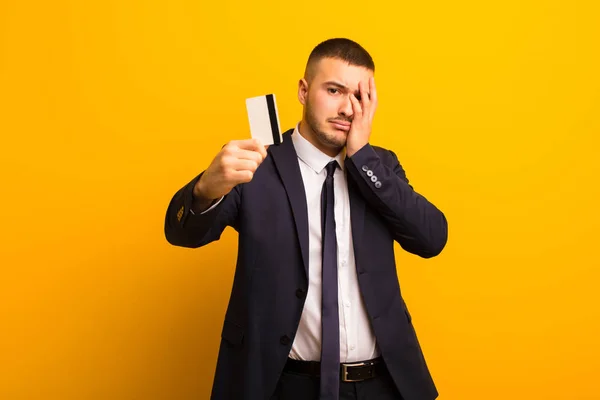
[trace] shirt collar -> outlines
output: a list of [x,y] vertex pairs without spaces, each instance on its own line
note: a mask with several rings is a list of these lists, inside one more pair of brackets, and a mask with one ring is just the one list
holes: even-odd
[[344,164],[345,148],[340,151],[335,157],[331,157],[315,147],[315,146],[300,134],[299,129],[299,122],[293,131],[292,138],[295,149],[298,157],[319,175],[329,162],[335,159],[338,163],[342,171],[344,170]]

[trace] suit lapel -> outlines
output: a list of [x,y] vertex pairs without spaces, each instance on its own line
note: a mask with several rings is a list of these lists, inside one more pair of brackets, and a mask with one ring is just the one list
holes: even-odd
[[297,160],[297,156],[291,136],[293,128],[283,134],[283,141],[280,145],[268,146],[276,168],[284,185],[292,211],[301,250],[302,259],[307,278],[308,276],[309,238],[308,217],[307,204],[305,190],[299,165]]

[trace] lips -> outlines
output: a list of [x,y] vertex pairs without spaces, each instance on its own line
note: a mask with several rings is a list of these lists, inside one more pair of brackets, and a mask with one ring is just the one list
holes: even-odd
[[336,121],[331,121],[331,124],[337,129],[345,131],[349,131],[351,125],[349,122],[334,120]]

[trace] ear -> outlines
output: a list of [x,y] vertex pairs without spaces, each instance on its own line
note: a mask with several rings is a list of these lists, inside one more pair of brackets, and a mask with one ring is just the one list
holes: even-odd
[[306,104],[306,100],[308,93],[308,85],[307,80],[303,78],[299,80],[298,87],[298,98],[301,104],[304,105]]

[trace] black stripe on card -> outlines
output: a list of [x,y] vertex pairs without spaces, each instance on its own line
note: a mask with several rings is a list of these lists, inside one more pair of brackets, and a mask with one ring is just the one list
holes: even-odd
[[271,128],[273,140],[275,145],[281,144],[280,135],[276,112],[275,107],[274,99],[272,94],[268,94],[266,97],[267,104],[270,121]]

